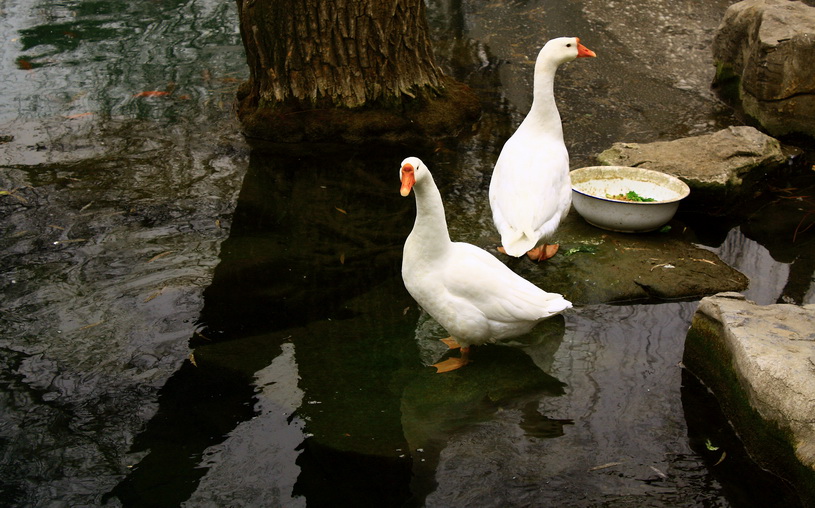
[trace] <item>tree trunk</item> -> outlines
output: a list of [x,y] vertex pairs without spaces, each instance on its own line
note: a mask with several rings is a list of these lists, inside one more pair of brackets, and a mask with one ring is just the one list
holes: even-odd
[[[386,138],[399,139],[411,123],[415,134],[458,130],[449,123],[476,116],[478,107],[472,92],[446,77],[435,62],[428,34],[424,0],[237,0],[241,32],[250,71],[249,81],[239,91],[239,114],[248,138],[265,138],[272,141],[318,141],[328,139],[358,142]],[[349,111],[359,110],[361,118],[349,119]],[[443,103],[444,111],[427,115]],[[329,113],[338,108],[344,112],[342,117]],[[373,115],[374,109],[392,116]],[[416,120],[424,122],[416,129]],[[451,110],[459,110],[450,117]]]

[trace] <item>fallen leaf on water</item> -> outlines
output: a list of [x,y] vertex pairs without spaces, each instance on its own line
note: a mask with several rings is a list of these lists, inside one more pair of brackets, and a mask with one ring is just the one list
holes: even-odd
[[345,253],[341,253],[340,256],[340,263],[344,265],[345,261]]
[[159,290],[153,293],[143,300],[143,303],[146,303],[157,297],[161,294],[163,290]]
[[723,452],[720,458],[714,465],[715,466],[719,465],[726,457],[726,452]]
[[33,64],[29,61],[22,58],[18,58],[17,61],[18,68],[22,70],[29,70],[33,69]]
[[403,308],[403,316],[407,314],[410,309],[409,305],[408,307]]
[[196,336],[200,337],[205,340],[211,342],[211,339],[210,339],[200,331],[196,331],[195,334]]
[[0,196],[5,195],[13,197],[19,201],[24,204],[27,204],[27,200],[23,197],[16,194],[16,189],[14,189],[10,191],[8,190],[0,190]]
[[603,469],[623,464],[623,462],[611,462],[593,467],[588,470],[589,471],[594,471]]
[[78,330],[84,330],[89,329],[93,327],[97,326],[103,323],[105,321],[100,321],[95,323],[83,326]]
[[667,478],[667,475],[655,467],[653,466],[649,466],[660,478],[665,479]]
[[347,211],[338,207],[335,207],[336,210],[344,214],[347,214]]
[[197,364],[194,357],[194,353],[192,352],[190,352],[189,357],[189,359],[192,365],[196,367],[197,367]]
[[148,264],[163,257],[168,255],[174,252],[175,251],[169,250],[171,251],[166,251],[154,256],[154,257],[147,261]]
[[139,98],[142,97],[159,97],[166,96],[170,94],[170,92],[164,91],[144,91],[133,95],[133,97]]
[[86,113],[82,113],[70,115],[65,116],[66,119],[76,119],[88,116],[91,116],[95,113],[91,112],[84,112]]
[[705,444],[706,448],[710,451],[715,451],[719,449],[719,447],[713,445],[710,439],[706,439]]

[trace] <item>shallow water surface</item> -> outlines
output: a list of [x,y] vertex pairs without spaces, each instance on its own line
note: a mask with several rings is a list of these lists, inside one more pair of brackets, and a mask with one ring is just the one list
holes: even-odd
[[[485,198],[491,169],[503,142],[521,120],[531,98],[531,62],[544,39],[576,32],[599,58],[567,65],[558,76],[558,95],[574,166],[589,165],[594,154],[616,141],[647,141],[712,131],[734,120],[707,90],[703,50],[727,2],[674,4],[654,10],[649,2],[634,2],[609,14],[601,2],[551,5],[547,2],[428,2],[437,53],[448,72],[471,84],[484,99],[484,114],[472,136],[445,143],[432,153],[366,150],[299,155],[248,153],[231,113],[231,100],[246,72],[233,4],[203,0],[130,4],[74,1],[5,2],[0,24],[12,36],[0,43],[0,191],[0,310],[0,505],[221,506],[336,506],[340,499],[357,506],[754,506],[795,506],[794,493],[751,463],[708,395],[681,367],[683,341],[697,303],[579,306],[508,345],[479,347],[467,368],[441,376],[427,366],[446,353],[442,330],[416,307],[400,280],[401,248],[414,220],[414,200],[398,196],[398,163],[409,154],[422,157],[433,169],[450,213],[467,216],[450,231],[453,238],[494,235]],[[799,231],[805,205],[781,198],[773,212],[716,220],[694,210],[678,217],[707,245],[751,278],[750,297],[762,303],[812,301],[812,232]],[[647,22],[660,28],[658,45],[617,37],[624,25]]]

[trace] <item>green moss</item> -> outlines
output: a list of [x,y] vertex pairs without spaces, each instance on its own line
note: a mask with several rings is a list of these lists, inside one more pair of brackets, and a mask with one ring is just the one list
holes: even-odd
[[731,65],[721,62],[717,62],[715,76],[713,82],[713,87],[717,92],[721,99],[732,105],[737,105],[741,103],[740,93],[741,77],[735,71]]

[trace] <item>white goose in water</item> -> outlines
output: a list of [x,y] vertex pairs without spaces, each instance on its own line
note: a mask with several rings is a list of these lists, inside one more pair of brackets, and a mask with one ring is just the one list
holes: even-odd
[[467,363],[470,346],[518,336],[530,331],[536,324],[571,307],[571,303],[558,294],[546,292],[518,275],[489,253],[471,244],[451,241],[449,235],[441,196],[430,172],[419,158],[409,157],[403,161],[400,171],[401,195],[408,196],[412,188],[416,197],[416,220],[412,231],[405,241],[402,266],[402,277],[407,290],[423,309],[451,334],[450,338],[442,339],[451,349],[461,347],[461,357],[449,359],[434,365],[440,373],[460,368]]
[[561,120],[554,97],[554,77],[559,66],[580,57],[596,57],[595,53],[581,44],[578,38],[562,38],[551,39],[541,50],[535,64],[533,101],[529,113],[513,135],[507,140],[496,163],[490,185],[489,196],[495,225],[501,236],[502,247],[498,249],[516,258],[526,253],[534,260],[539,261],[553,256],[557,250],[557,245],[536,246],[541,239],[545,239],[554,232],[570,208],[572,191],[569,174],[569,155],[564,142]]

